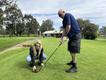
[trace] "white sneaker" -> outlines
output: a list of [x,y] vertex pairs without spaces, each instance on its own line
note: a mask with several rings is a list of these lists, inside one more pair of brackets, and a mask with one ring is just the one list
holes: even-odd
[[35,65],[33,68],[33,72],[34,71],[37,69]]

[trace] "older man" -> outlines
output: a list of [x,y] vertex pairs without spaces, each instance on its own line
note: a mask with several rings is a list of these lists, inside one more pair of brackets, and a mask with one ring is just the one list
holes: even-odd
[[68,44],[68,51],[70,52],[72,60],[68,63],[66,64],[68,65],[72,66],[67,70],[65,71],[68,72],[77,72],[77,67],[76,54],[80,53],[80,38],[81,40],[80,28],[77,21],[72,14],[68,13],[65,13],[65,11],[61,9],[58,11],[58,13],[59,17],[63,19],[63,31],[61,39],[61,44],[63,41],[63,39],[66,35],[69,39]]

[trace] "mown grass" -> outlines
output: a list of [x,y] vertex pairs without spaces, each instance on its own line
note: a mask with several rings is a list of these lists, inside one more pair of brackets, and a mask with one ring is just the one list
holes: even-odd
[[33,39],[35,37],[4,37],[6,38],[0,37],[0,51],[2,51],[17,44],[30,39]]
[[[46,68],[38,73],[33,73],[30,67],[27,65],[26,60],[26,56],[27,56],[29,52],[28,53],[28,48],[17,49],[15,50],[9,51],[5,53],[0,55],[0,80],[106,80],[106,58],[106,40],[93,40],[95,41],[89,40],[82,40],[81,48],[81,52],[78,56],[78,70],[80,70],[76,73],[67,73],[64,71],[70,67],[65,64],[70,61],[70,55],[67,51],[67,45],[66,43],[60,47],[49,61],[47,64]],[[60,39],[52,38],[46,38],[42,39],[43,44],[47,57],[49,57],[51,53],[57,47],[59,40]]]

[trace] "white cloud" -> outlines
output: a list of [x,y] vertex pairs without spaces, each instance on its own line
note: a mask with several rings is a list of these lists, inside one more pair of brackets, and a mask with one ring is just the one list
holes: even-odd
[[[63,8],[67,10],[69,12],[73,14],[76,18],[80,18],[89,19],[93,22],[101,26],[102,25],[106,25],[106,13],[105,15],[106,11],[106,0],[19,0],[18,3],[18,4],[20,8],[24,14],[48,14],[57,13],[58,9]],[[60,21],[62,21],[56,16],[58,15],[52,15],[50,16],[45,15],[41,16],[36,16],[37,19],[40,23],[41,25],[42,20],[44,20],[48,18],[52,19],[54,22],[54,26],[56,26],[58,28],[57,26],[60,26],[61,25]]]

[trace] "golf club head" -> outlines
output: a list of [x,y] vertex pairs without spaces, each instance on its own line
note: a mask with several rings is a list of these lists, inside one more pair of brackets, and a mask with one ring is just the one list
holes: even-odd
[[39,66],[40,67],[36,67],[38,68],[32,72],[37,73],[41,71],[42,67],[43,66]]
[[40,70],[36,70],[32,72],[37,73],[40,72],[38,71]]

